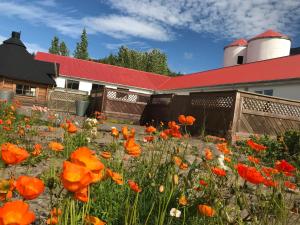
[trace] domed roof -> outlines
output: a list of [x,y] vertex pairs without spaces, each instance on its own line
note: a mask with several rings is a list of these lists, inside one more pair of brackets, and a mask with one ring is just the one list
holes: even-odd
[[243,39],[239,39],[235,41],[228,45],[224,47],[224,49],[228,47],[237,46],[246,46],[247,44],[247,40]]
[[278,32],[274,31],[270,29],[271,30],[268,30],[254,37],[249,40],[248,41],[248,42],[253,40],[265,38],[279,38],[291,40],[290,39],[288,36]]

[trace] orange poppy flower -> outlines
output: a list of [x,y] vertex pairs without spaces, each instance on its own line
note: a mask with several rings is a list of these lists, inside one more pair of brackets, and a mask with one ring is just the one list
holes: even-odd
[[212,170],[213,173],[219,176],[226,176],[226,171],[223,169],[217,167],[213,167]]
[[15,184],[14,179],[10,178],[12,179],[2,179],[0,182],[0,201],[4,201],[12,198],[13,194],[12,192],[15,188]]
[[101,220],[97,217],[91,216],[86,216],[85,220],[87,223],[87,225],[104,225],[107,223]]
[[265,176],[269,177],[273,175],[277,174],[280,172],[276,169],[267,167],[263,167],[262,169],[262,173],[263,172]]
[[217,149],[221,152],[226,155],[227,154],[231,154],[231,151],[228,149],[226,141],[225,143],[222,143],[216,144]]
[[111,153],[107,151],[105,151],[101,153],[100,156],[106,159],[110,159],[111,157]]
[[254,167],[250,167],[240,163],[236,166],[236,168],[240,176],[247,181],[253,184],[259,184],[264,182],[264,178],[260,172]]
[[154,140],[154,136],[145,136],[143,140],[145,141],[143,142],[152,142]]
[[64,150],[64,146],[61,144],[57,142],[51,141],[48,145],[49,148],[53,151],[60,152],[58,151],[63,151]]
[[276,169],[281,172],[285,172],[290,173],[296,170],[296,168],[292,165],[287,162],[288,161],[282,160],[280,161],[276,161],[275,166]]
[[108,175],[113,181],[119,185],[122,185],[123,183],[123,177],[119,174],[115,172],[111,171],[113,170],[107,169],[106,170],[107,177]]
[[196,119],[192,116],[187,116],[181,115],[178,117],[178,121],[182,124],[187,125],[193,125],[193,123],[194,123]]
[[188,168],[188,164],[186,163],[181,163],[179,167],[179,168],[183,170],[187,170]]
[[215,214],[215,210],[213,208],[209,206],[204,204],[200,204],[199,206],[198,204],[198,209],[201,214],[208,217],[213,217]]
[[62,210],[61,209],[53,208],[50,213],[51,216],[58,216],[62,214]]
[[22,162],[28,158],[29,157],[29,153],[24,149],[19,147],[16,145],[9,143],[3,143],[1,147],[1,156],[3,161],[7,164],[9,164],[14,165]]
[[74,193],[75,194],[74,197],[78,200],[84,202],[88,202],[88,189],[89,188],[85,187],[81,189],[80,190]]
[[182,159],[181,158],[177,156],[173,156],[173,160],[176,165],[179,166],[181,165],[182,161]]
[[138,184],[131,180],[128,180],[128,184],[131,190],[133,190],[133,191],[138,193],[142,191],[142,190],[138,185]]
[[58,222],[58,217],[54,216],[49,218],[48,218],[46,222],[48,225],[54,225],[58,224],[59,220]]
[[136,144],[134,138],[131,138],[127,139],[124,143],[124,147],[126,151],[126,153],[134,157],[136,157],[140,156],[141,152],[141,148],[140,145]]
[[31,200],[36,198],[44,191],[45,187],[43,181],[39,179],[34,177],[24,176],[20,176],[16,181],[16,189],[23,198],[27,200]]
[[103,171],[105,167],[103,163],[95,156],[93,151],[86,147],[80,147],[75,150],[75,151],[71,153],[70,158],[70,160],[71,162],[85,167],[91,171],[93,176],[93,182],[95,182],[100,181],[103,177]]
[[290,189],[295,190],[297,186],[295,185],[297,184],[292,183],[289,181],[285,181],[284,184],[284,186]]
[[227,157],[224,157],[224,160],[229,163],[231,162],[231,158]]
[[248,146],[252,149],[258,152],[261,151],[266,150],[267,148],[266,146],[262,145],[259,144],[254,142],[253,140],[249,139],[247,142]]
[[29,205],[22,201],[18,200],[16,201],[8,202],[3,205],[0,209],[0,224],[7,225],[28,225],[34,222],[35,218],[35,216],[33,212],[29,210]]
[[271,179],[264,179],[263,184],[268,187],[277,187],[278,186],[278,182],[275,181]]
[[145,132],[148,133],[152,133],[156,132],[156,128],[152,126],[148,126],[148,128],[147,126]]
[[212,160],[213,159],[213,155],[210,149],[206,148],[205,151],[205,156],[206,160]]
[[179,204],[183,206],[186,206],[188,204],[188,200],[187,200],[186,196],[182,195],[179,199]]
[[63,171],[61,175],[61,178],[64,188],[72,192],[76,192],[82,189],[88,185],[93,182],[93,178],[94,178],[92,173],[90,170],[83,166],[77,165],[77,164],[66,161],[64,161],[63,166]]
[[50,217],[51,216],[47,221],[46,223],[50,225],[53,225],[58,224],[58,215],[59,217],[62,213],[63,212],[59,209],[55,208],[53,208],[50,213]]
[[70,123],[67,123],[67,131],[70,133],[76,133],[78,129],[77,128],[72,122],[68,122]]
[[42,149],[42,145],[40,144],[35,144],[33,150],[32,154],[33,156],[37,156],[41,154]]
[[168,134],[163,131],[162,131],[159,136],[161,136],[159,137],[165,140],[168,139]]
[[260,159],[257,158],[252,156],[248,156],[248,160],[251,162],[255,164],[259,164],[260,163]]
[[124,127],[122,127],[122,134],[124,139],[126,140],[130,138],[134,138],[135,134],[135,130],[133,127],[129,133],[128,128],[127,126]]
[[115,138],[119,138],[119,132],[117,128],[116,127],[112,127],[111,130],[111,136],[113,136]]

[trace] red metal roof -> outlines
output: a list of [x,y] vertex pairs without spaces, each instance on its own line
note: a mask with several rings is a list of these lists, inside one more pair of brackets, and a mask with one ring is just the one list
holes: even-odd
[[247,40],[243,39],[239,39],[235,41],[228,45],[223,48],[225,48],[233,46],[247,46]]
[[38,61],[39,60],[50,62],[54,62],[59,64],[59,74],[63,76],[71,77],[96,81],[115,84],[123,85],[127,86],[153,90],[157,90],[158,86],[163,83],[170,79],[170,77],[162,75],[130,69],[91,61],[77,59],[75,58],[57,55],[48,53],[38,52],[35,57]]
[[249,40],[248,41],[248,42],[256,39],[267,38],[275,38],[273,37],[280,38],[289,39],[289,37],[288,36],[278,32],[272,30],[268,30],[254,37]]
[[242,83],[249,83],[263,81],[270,81],[291,79],[296,78],[300,79],[300,55],[293,55],[295,56],[290,56],[261,61],[240,65],[222,68],[208,71],[200,72],[192,74],[173,78],[168,81],[160,86],[159,89],[163,90],[182,89],[197,87],[205,87],[212,86],[233,84]]
[[300,79],[300,55],[289,56],[251,63],[223,68],[175,77],[171,77],[125,68],[89,61],[76,59],[69,57],[55,55],[47,53],[38,52],[35,59],[51,62],[55,62],[60,64],[59,73],[63,76],[78,78],[102,82],[129,86],[153,90],[162,90],[185,89],[190,88],[245,83],[250,83],[264,81],[270,81],[292,79]]

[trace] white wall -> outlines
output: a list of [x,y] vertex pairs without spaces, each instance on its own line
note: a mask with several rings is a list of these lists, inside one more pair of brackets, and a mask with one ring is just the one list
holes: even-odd
[[258,61],[287,56],[290,54],[291,41],[286,39],[278,38],[260,38],[262,39],[257,39],[251,40],[248,42],[246,62],[248,63]]
[[246,53],[247,47],[245,46],[229,46],[224,49],[224,67],[238,65],[237,62],[238,56],[243,56],[243,63],[247,62],[246,61]]
[[65,81],[66,79],[62,77],[58,77],[56,78],[55,79],[55,80],[57,87],[64,88],[65,88]]
[[82,81],[82,79],[79,83],[79,90],[83,91],[87,91],[90,95],[90,92],[92,88],[92,82],[86,81]]

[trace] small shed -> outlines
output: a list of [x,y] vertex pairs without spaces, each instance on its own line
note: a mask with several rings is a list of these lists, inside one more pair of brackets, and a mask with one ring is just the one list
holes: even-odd
[[16,99],[21,101],[25,105],[46,105],[48,98],[48,91],[56,85],[53,78],[57,73],[56,64],[42,61],[35,60],[34,55],[29,53],[26,49],[26,47],[20,39],[20,32],[12,32],[11,38],[4,41],[2,45],[0,45],[0,90],[12,90]]

